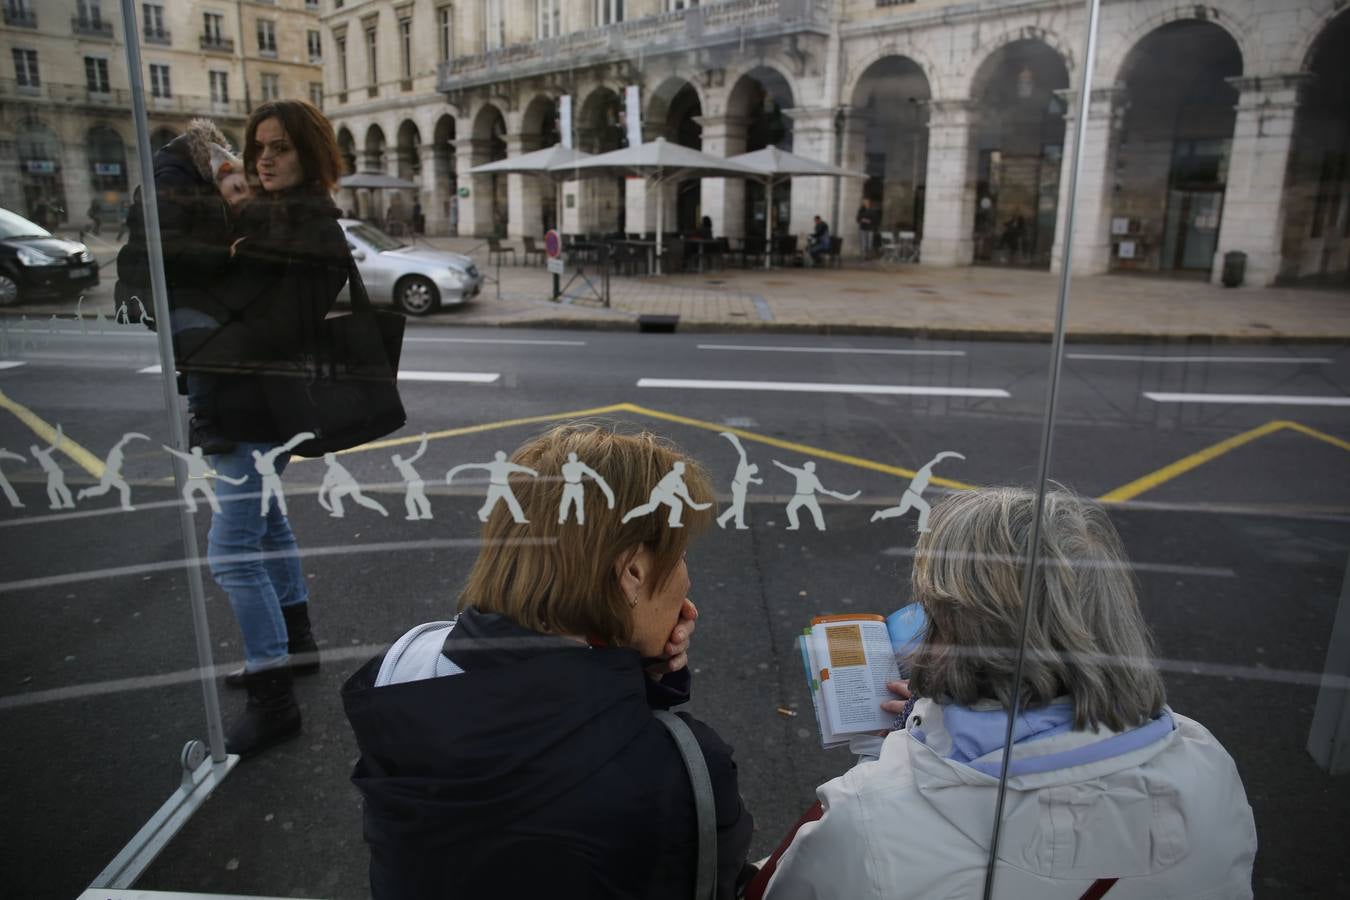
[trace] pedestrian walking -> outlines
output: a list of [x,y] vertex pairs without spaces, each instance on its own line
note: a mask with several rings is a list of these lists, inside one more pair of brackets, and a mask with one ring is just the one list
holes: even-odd
[[875,246],[875,240],[880,219],[880,211],[873,206],[871,198],[864,195],[856,217],[860,235],[860,245],[863,259],[868,260],[872,258]]

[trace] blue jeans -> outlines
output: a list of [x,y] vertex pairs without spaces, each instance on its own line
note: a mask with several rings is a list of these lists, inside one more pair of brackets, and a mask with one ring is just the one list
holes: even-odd
[[[222,479],[213,480],[222,511],[213,515],[208,536],[207,562],[216,581],[226,592],[242,633],[247,669],[251,671],[282,664],[288,659],[288,635],[281,607],[308,602],[308,589],[299,561],[297,544],[286,515],[274,500],[268,503],[266,515],[262,515],[263,476],[255,469],[253,451],[268,453],[276,444],[239,442],[233,452],[210,457],[217,474],[245,481],[237,486]],[[281,453],[274,462],[278,475],[284,471],[290,455]]]

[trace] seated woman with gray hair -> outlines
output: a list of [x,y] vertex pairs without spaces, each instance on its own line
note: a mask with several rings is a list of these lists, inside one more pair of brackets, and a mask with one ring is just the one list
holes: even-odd
[[[1234,761],[1207,729],[1168,708],[1122,543],[1102,508],[1061,489],[1046,495],[1035,571],[994,884],[998,898],[1249,898],[1256,841],[1253,817]],[[908,705],[904,728],[886,736],[877,760],[864,762],[817,789],[824,816],[801,827],[783,854],[766,892],[771,899],[979,897],[986,874],[1023,611],[1022,582],[1036,499],[1034,493],[1013,487],[955,493],[933,509],[929,532],[919,538],[912,574],[913,595],[927,616],[926,632],[908,661],[910,680],[892,684],[897,695],[921,699],[882,705],[895,712]]]

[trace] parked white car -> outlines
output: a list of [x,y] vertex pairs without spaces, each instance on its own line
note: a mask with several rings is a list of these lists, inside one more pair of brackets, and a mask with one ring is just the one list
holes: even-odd
[[443,305],[455,305],[467,302],[481,291],[484,279],[470,258],[462,254],[413,246],[389,235],[371,224],[355,219],[339,219],[367,291],[373,303],[391,302],[403,312],[412,316],[426,315]]

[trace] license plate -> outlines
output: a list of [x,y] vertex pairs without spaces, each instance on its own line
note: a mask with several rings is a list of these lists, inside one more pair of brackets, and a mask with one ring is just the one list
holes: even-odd
[[68,277],[72,279],[85,277],[92,273],[92,267],[88,266],[80,267],[68,269]]

